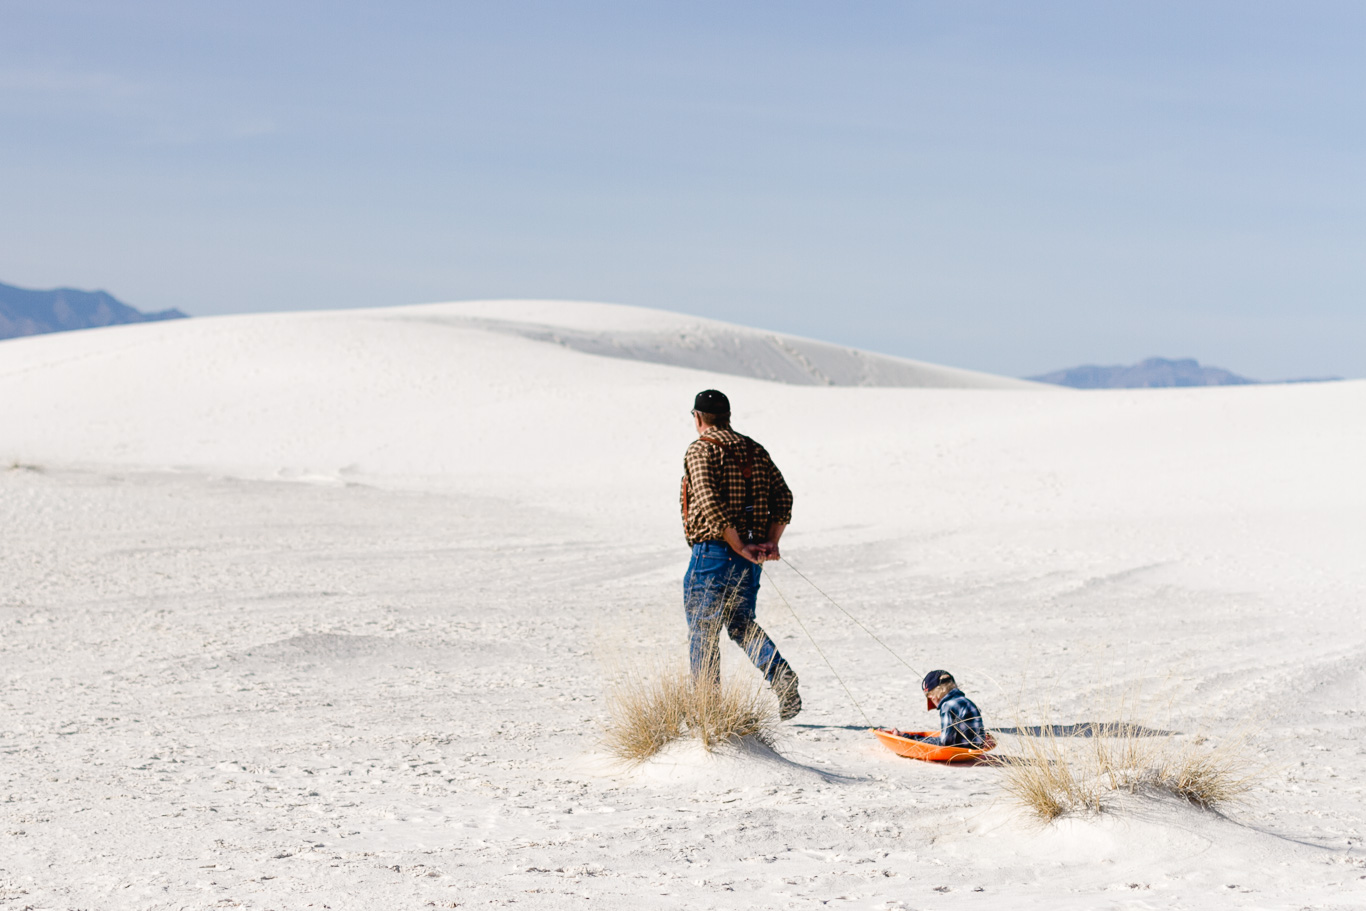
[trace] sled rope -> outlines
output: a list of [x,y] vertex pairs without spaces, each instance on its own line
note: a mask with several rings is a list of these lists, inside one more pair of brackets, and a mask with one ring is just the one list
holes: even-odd
[[921,677],[920,673],[907,662],[871,630],[846,610],[785,558],[780,560],[842,613],[903,665],[918,679]]
[[863,717],[870,728],[876,726],[838,673],[829,659],[813,637],[792,606],[773,581],[770,575],[769,585],[782,601],[808,639],[848,696],[851,702]]

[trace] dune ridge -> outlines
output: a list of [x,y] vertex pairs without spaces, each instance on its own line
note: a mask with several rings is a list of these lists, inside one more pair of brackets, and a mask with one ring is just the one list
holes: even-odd
[[924,388],[1037,389],[1042,384],[890,356],[779,333],[765,332],[726,322],[619,305],[548,301],[489,301],[404,308],[393,316],[446,325],[459,325],[554,344],[583,353],[800,385]]

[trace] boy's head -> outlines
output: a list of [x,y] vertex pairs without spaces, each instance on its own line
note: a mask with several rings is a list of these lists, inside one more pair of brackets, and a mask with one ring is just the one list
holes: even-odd
[[943,670],[935,670],[926,675],[922,682],[922,689],[927,699],[927,710],[933,710],[944,697],[957,686],[951,673]]

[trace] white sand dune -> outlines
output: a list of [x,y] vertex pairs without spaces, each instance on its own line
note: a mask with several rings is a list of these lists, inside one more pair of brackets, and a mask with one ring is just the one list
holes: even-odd
[[385,314],[389,316],[444,326],[476,328],[558,345],[584,353],[802,385],[937,388],[1040,388],[1040,384],[866,352],[808,339],[760,331],[728,323],[648,309],[593,303],[541,301],[495,301],[406,308]]
[[[1366,589],[1366,383],[1075,393],[889,358],[671,314],[592,304],[494,302],[198,319],[0,342],[0,592],[0,908],[441,907],[513,903],[541,907],[784,908],[836,902],[867,908],[1360,907],[1366,894],[1362,855],[1366,663],[1360,592]],[[767,568],[759,615],[801,673],[807,708],[772,754],[709,757],[685,746],[643,770],[611,769],[596,746],[605,663],[618,653],[679,652],[682,633],[679,582],[685,563],[675,500],[693,393],[711,385],[731,395],[738,427],[768,445],[798,496],[784,554],[915,666],[952,668],[998,729],[1111,720],[1121,693],[1141,685],[1149,722],[1188,739],[1250,725],[1271,770],[1252,803],[1220,816],[1168,801],[1136,800],[1106,816],[1039,827],[1012,808],[992,767],[946,769],[897,759],[862,731],[868,723],[925,724],[916,680],[782,564]],[[861,705],[854,705],[775,593],[786,595]]]

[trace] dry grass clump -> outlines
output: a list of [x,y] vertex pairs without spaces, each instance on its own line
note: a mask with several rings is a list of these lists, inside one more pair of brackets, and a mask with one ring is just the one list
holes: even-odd
[[1170,738],[1166,738],[1146,756],[1146,766],[1127,766],[1129,777],[1124,786],[1132,793],[1148,790],[1168,793],[1205,808],[1212,809],[1240,801],[1254,788],[1265,773],[1264,765],[1254,758],[1246,734],[1237,734],[1216,744],[1201,736],[1181,748]]
[[1022,756],[1010,757],[1005,766],[1004,784],[1006,789],[1019,803],[1047,822],[1070,813],[1099,813],[1103,806],[1100,793],[1081,764],[1074,761],[1069,749],[1047,726],[1038,737],[1026,737],[1021,740]]
[[1254,756],[1247,734],[1236,734],[1216,744],[1201,735],[1182,745],[1173,733],[1157,731],[1131,722],[1088,725],[1072,738],[1056,737],[1051,726],[1043,726],[1038,735],[1021,738],[1022,755],[1003,757],[1006,790],[1022,805],[1047,822],[1068,814],[1084,815],[1105,812],[1121,795],[1168,794],[1207,809],[1220,808],[1245,798],[1265,774],[1265,766]]
[[773,698],[756,682],[728,676],[718,688],[707,684],[696,685],[688,671],[663,667],[654,671],[632,669],[616,674],[608,686],[607,701],[609,716],[604,732],[604,745],[612,755],[632,763],[644,762],[672,742],[686,737],[696,738],[708,751],[743,738],[752,738],[770,746],[775,742],[779,719]]
[[683,691],[684,679],[676,673],[648,677],[640,674],[620,674],[608,688],[607,695],[609,717],[604,730],[604,742],[609,752],[621,759],[633,762],[644,761],[668,744],[682,736],[685,722],[687,697]]

